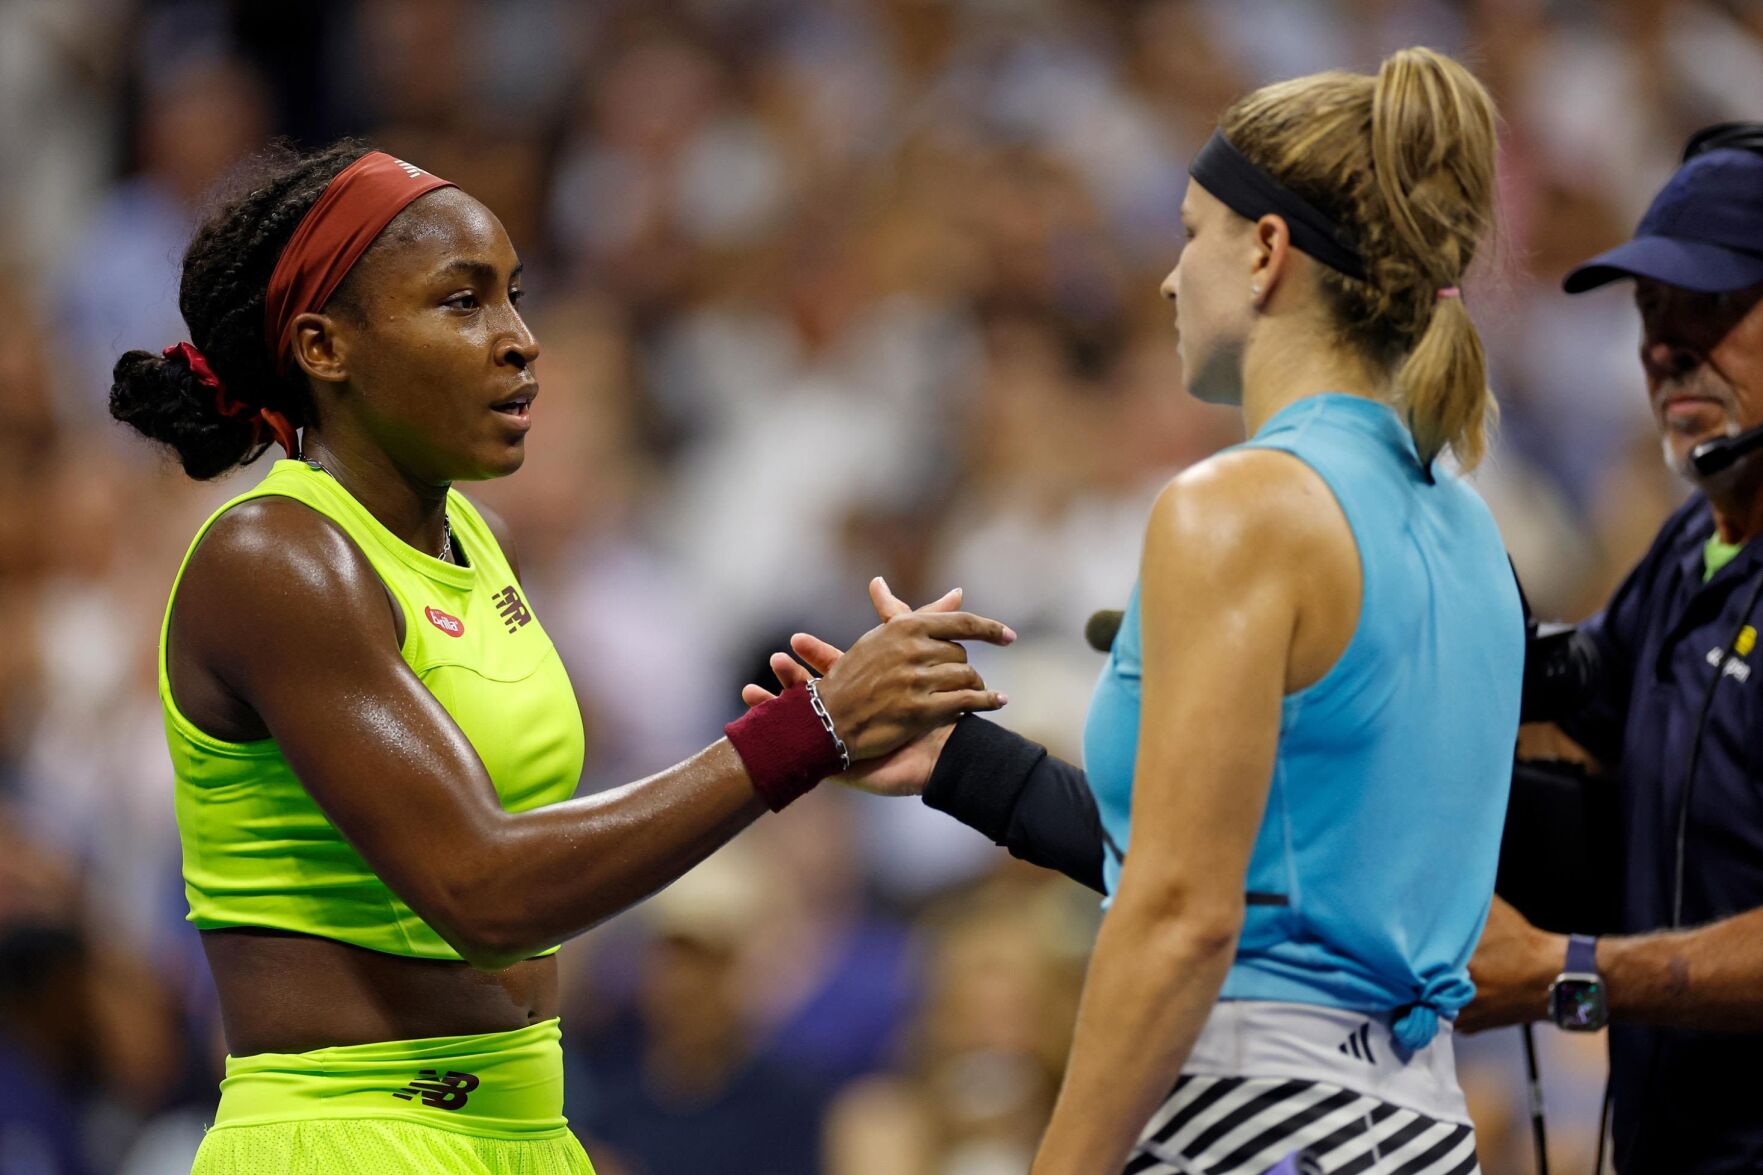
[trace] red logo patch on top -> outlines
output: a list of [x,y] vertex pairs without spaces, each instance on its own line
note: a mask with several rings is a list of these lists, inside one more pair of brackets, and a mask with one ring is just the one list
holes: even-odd
[[458,618],[436,608],[429,606],[424,608],[424,613],[429,622],[444,633],[455,638],[462,636],[464,629],[463,622]]

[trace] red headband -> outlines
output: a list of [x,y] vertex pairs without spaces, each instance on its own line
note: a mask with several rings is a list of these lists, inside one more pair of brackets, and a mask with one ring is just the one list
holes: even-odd
[[373,150],[356,160],[334,178],[303,218],[282,252],[269,281],[265,302],[265,337],[278,370],[286,373],[291,363],[292,322],[299,314],[320,311],[355,263],[390,222],[415,199],[435,189],[454,185],[383,152]]

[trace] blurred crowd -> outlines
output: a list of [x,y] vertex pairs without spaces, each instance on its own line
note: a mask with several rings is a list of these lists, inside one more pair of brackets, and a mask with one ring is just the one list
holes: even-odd
[[[1504,235],[1466,284],[1504,412],[1495,452],[1478,474],[1539,612],[1572,619],[1597,607],[1682,492],[1661,465],[1637,362],[1638,320],[1622,286],[1569,301],[1558,290],[1566,268],[1625,236],[1695,126],[1763,113],[1763,5],[1743,0],[326,0],[0,0],[0,426],[0,1106],[0,1173],[183,1172],[213,1105],[223,1047],[198,943],[184,912],[154,658],[168,586],[195,526],[264,467],[199,486],[107,418],[108,370],[121,350],[179,341],[177,262],[210,184],[272,134],[310,146],[355,133],[458,183],[497,211],[525,259],[543,391],[525,470],[504,483],[471,488],[515,526],[531,601],[571,666],[589,731],[588,791],[654,772],[709,742],[792,630],[846,641],[867,626],[869,575],[920,601],[955,586],[1024,639],[975,660],[1013,700],[1003,720],[1072,759],[1099,660],[1082,642],[1084,618],[1127,597],[1150,499],[1171,474],[1238,438],[1237,415],[1185,397],[1158,282],[1177,257],[1184,166],[1229,100],[1266,81],[1336,66],[1371,70],[1388,50],[1418,42],[1463,55],[1501,102]],[[1051,1104],[1097,910],[1091,894],[1022,865],[923,805],[822,789],[644,907],[564,947],[571,1117],[604,1175],[990,1175],[1022,1171]],[[1508,1032],[1459,1043],[1489,1173],[1529,1169],[1518,1041]],[[1543,1032],[1557,1162],[1588,1149],[1603,1076],[1599,1044]]]

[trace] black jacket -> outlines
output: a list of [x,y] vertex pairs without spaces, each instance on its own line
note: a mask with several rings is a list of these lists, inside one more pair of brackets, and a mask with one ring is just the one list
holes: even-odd
[[[1681,918],[1675,924],[1691,927],[1763,907],[1763,673],[1763,653],[1752,647],[1763,624],[1763,543],[1751,543],[1705,584],[1703,549],[1714,529],[1709,504],[1698,494],[1673,515],[1601,614],[1580,628],[1600,649],[1601,684],[1592,703],[1560,725],[1616,774],[1625,869],[1619,930],[1641,934],[1672,927],[1678,826],[1692,755],[1697,759],[1685,828]],[[1697,1175],[1763,1169],[1763,1036],[1616,1025],[1610,1030],[1615,1160],[1621,1175]]]

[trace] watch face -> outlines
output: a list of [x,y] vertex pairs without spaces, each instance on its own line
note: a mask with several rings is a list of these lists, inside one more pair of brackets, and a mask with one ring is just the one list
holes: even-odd
[[1555,984],[1550,993],[1550,1018],[1562,1029],[1572,1031],[1592,1031],[1603,1027],[1608,1020],[1604,989],[1598,977],[1562,976]]

